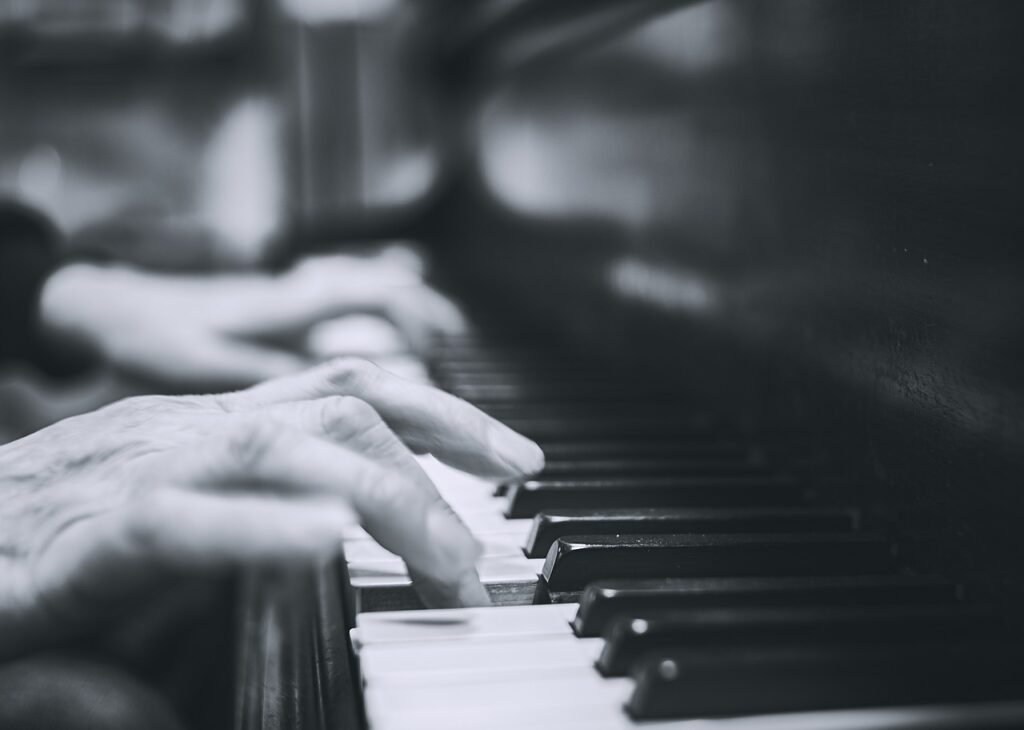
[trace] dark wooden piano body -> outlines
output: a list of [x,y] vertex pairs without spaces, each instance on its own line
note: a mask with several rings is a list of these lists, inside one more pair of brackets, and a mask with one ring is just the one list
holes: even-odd
[[[944,575],[964,585],[969,598],[996,603],[1012,616],[1024,608],[1024,534],[1019,525],[1024,510],[1024,260],[1020,196],[1024,189],[1024,47],[1018,42],[1024,5],[994,1],[709,0],[705,2],[441,2],[423,3],[418,52],[443,116],[443,174],[427,199],[388,230],[368,205],[362,229],[385,233],[412,233],[432,246],[442,283],[479,311],[565,343],[592,358],[631,368],[640,378],[701,396],[708,406],[769,442],[787,461],[871,510],[895,542],[906,570]],[[252,576],[242,597],[237,727],[355,727],[360,709],[342,696],[352,668],[344,657],[344,576],[331,570],[316,576]],[[302,229],[311,240],[337,231],[320,218]]]

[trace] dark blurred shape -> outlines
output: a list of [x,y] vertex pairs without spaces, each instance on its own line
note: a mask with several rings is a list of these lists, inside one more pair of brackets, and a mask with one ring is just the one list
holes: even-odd
[[130,55],[147,55],[189,51],[235,39],[251,31],[250,0],[91,0],[84,2],[73,0],[13,0],[0,6],[0,37],[9,56],[25,64],[53,63],[68,60],[115,60]]
[[438,0],[436,14],[445,13],[437,26],[429,31],[436,34],[440,62],[449,76],[479,82],[493,81],[495,76],[521,69],[528,65],[568,59],[591,46],[597,46],[620,35],[653,16],[704,0],[569,0],[553,3],[542,0],[505,0],[498,2],[466,2],[462,0]]
[[[985,0],[969,4],[947,0],[709,0],[702,3],[426,0],[416,3],[404,45],[412,96],[395,96],[394,116],[425,108],[436,167],[416,204],[388,208],[367,183],[379,160],[412,148],[406,136],[376,148],[359,142],[354,167],[311,176],[305,199],[317,201],[303,234],[409,231],[431,243],[440,257],[438,271],[481,327],[476,339],[439,345],[437,370],[456,394],[480,395],[452,374],[484,375],[576,391],[594,369],[691,395],[661,404],[679,422],[701,412],[739,426],[729,439],[753,438],[829,504],[858,505],[884,537],[873,544],[871,571],[898,571],[866,593],[891,596],[887,579],[933,573],[966,586],[941,593],[995,604],[1017,630],[1024,600],[1022,509],[1024,402],[1019,192],[1022,163],[1024,52],[1018,40],[1024,5]],[[694,655],[692,645],[644,665],[630,708],[635,717],[724,714],[1001,698],[1020,695],[1018,634],[1011,629],[994,644],[936,643],[788,653],[747,651]],[[337,708],[360,708],[362,687],[351,675],[351,646],[325,664],[341,670],[324,691],[320,639],[352,619],[320,600],[349,588],[347,576],[326,575],[305,591],[279,586],[253,593],[239,663],[267,681],[239,689],[244,727],[337,726]],[[661,426],[644,428],[612,409],[615,439],[592,432],[602,419],[574,417],[576,401],[549,402],[557,416],[523,424],[547,445],[571,438],[649,444],[677,433]],[[494,708],[480,702],[475,683],[436,707],[458,721],[554,708],[557,692],[534,704],[525,690],[494,692]],[[877,715],[879,724],[1018,726],[1017,706],[992,705]],[[331,133],[312,104],[298,107],[297,139],[310,150],[298,170],[339,165]],[[366,83],[331,85],[338,52],[326,43],[306,46],[312,102],[342,109],[341,92]],[[558,601],[565,596],[498,578],[488,586],[497,603]],[[652,548],[654,538],[621,535],[562,542],[617,551]],[[301,651],[281,661],[281,615],[306,617],[285,625]],[[361,607],[413,607],[398,586]],[[598,579],[625,562],[596,559],[584,577]],[[538,406],[505,388],[507,412]],[[846,586],[836,604],[863,601],[864,591]],[[631,495],[640,481],[635,477],[605,491]],[[821,593],[790,584],[787,602]],[[680,554],[654,570],[663,577],[684,563]],[[361,136],[388,115],[357,118]],[[396,681],[383,696],[405,710]],[[594,487],[578,474],[570,490]],[[408,711],[410,726],[431,721]]]
[[100,0],[84,3],[41,0],[7,3],[0,12],[0,170],[0,193],[30,204],[51,218],[66,235],[71,250],[159,268],[184,269],[250,265],[260,260],[285,220],[280,163],[278,61],[271,3],[260,0]]
[[[1017,516],[1023,505],[1018,486],[1024,473],[1023,291],[1024,257],[1020,251],[1019,180],[1024,164],[1024,105],[1018,92],[1024,79],[1024,55],[1015,33],[1024,11],[1013,3],[783,1],[719,0],[671,10],[596,46],[518,66],[475,87],[454,76],[448,88],[465,133],[443,202],[430,219],[431,232],[469,293],[630,365],[706,394],[717,405],[774,431],[801,460],[826,474],[845,473],[859,497],[882,508],[902,537],[904,555],[916,566],[970,579],[992,592],[1022,594],[1016,556],[1024,552]],[[487,58],[501,58],[519,35],[487,34],[521,4],[484,3],[475,14],[496,19],[478,35]],[[562,26],[565,4],[550,5],[550,29]]]

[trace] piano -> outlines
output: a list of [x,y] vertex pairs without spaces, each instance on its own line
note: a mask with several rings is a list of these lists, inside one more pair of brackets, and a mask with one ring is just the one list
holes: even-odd
[[[409,10],[417,31],[402,60],[415,70],[386,139],[380,99],[392,92],[367,65],[410,26],[378,20],[295,29],[297,68],[304,68],[292,129],[299,150],[295,232],[305,246],[368,235],[413,235],[432,249],[437,283],[463,303],[475,323],[472,334],[437,341],[424,362],[433,382],[539,440],[548,456],[545,471],[519,483],[489,484],[424,458],[425,468],[486,548],[479,567],[494,607],[429,611],[417,600],[400,561],[357,534],[345,539],[345,559],[304,570],[252,572],[241,580],[236,624],[234,722],[237,730],[457,728],[1007,728],[1024,726],[1024,578],[1023,317],[1020,193],[1024,156],[1024,48],[1019,41],[1024,5],[1007,1],[903,0],[628,0],[425,0]],[[404,198],[374,176],[412,149],[429,150],[430,181]],[[333,168],[342,128],[357,170]],[[338,52],[337,38],[356,39],[358,52]]]

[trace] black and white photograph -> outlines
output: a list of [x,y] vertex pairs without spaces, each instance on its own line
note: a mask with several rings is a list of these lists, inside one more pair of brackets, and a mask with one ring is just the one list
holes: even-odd
[[1024,728],[1024,6],[1019,0],[0,0],[0,730],[1011,730]]

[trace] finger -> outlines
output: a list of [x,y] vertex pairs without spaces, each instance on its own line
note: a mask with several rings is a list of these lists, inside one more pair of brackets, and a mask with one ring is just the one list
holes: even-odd
[[320,399],[276,404],[259,409],[258,413],[276,421],[298,429],[306,433],[344,446],[387,467],[395,469],[423,490],[432,499],[441,499],[433,483],[417,462],[412,453],[398,438],[374,409],[364,401],[351,396],[332,396]]
[[269,404],[339,395],[354,396],[370,404],[400,438],[414,451],[431,453],[452,466],[484,476],[509,478],[535,473],[544,467],[543,453],[537,445],[464,401],[434,388],[401,379],[365,361],[342,358],[299,374],[281,378],[241,392],[222,397],[222,403],[229,409],[249,409]]
[[162,357],[155,353],[137,366],[130,362],[124,364],[127,369],[138,369],[144,374],[185,388],[219,389],[243,387],[302,370],[308,366],[308,362],[297,356],[277,350],[226,338],[210,337],[190,337],[168,345],[173,351]]
[[413,246],[407,243],[392,243],[382,248],[376,255],[376,260],[403,268],[420,276],[426,275],[426,262],[422,254]]
[[222,568],[249,562],[302,561],[316,556],[339,553],[343,535],[354,525],[353,512],[339,501],[325,498],[300,501],[286,501],[271,495],[213,493],[180,489],[164,489],[131,511],[127,522],[128,535],[140,554],[159,564],[178,569]]
[[356,355],[367,357],[391,356],[409,351],[408,345],[401,333],[393,324],[383,317],[367,315],[349,315],[344,317],[324,321],[314,325],[306,335],[305,350],[311,355],[321,360],[342,355]]
[[425,597],[438,606],[482,605],[488,602],[473,565],[480,553],[480,546],[440,497],[423,489],[397,470],[388,469],[357,453],[260,416],[236,418],[221,437],[191,452],[189,463],[180,467],[176,476],[198,487],[270,488],[291,496],[331,497],[353,508],[365,530],[385,548],[405,559],[412,575],[420,576]]
[[[265,299],[273,302],[273,318],[295,326],[302,322],[307,326],[339,315],[359,313],[384,315],[403,330],[406,335],[415,338],[425,333],[460,333],[466,330],[466,321],[456,305],[422,281],[422,266],[409,265],[408,257],[412,254],[406,249],[398,249],[372,259],[360,260],[342,256],[321,257],[305,260],[276,283]],[[269,315],[261,319],[269,321]]]
[[59,618],[73,622],[90,620],[89,613],[104,614],[123,606],[125,602],[160,585],[171,571],[211,571],[243,563],[292,561],[338,551],[343,531],[354,523],[351,513],[339,502],[290,502],[258,495],[225,495],[159,487],[130,506],[75,523],[50,543],[34,565],[33,587]]
[[382,314],[388,293],[419,286],[420,278],[416,273],[403,268],[342,255],[306,258],[288,272],[276,277],[243,282],[246,286],[233,282],[236,308],[244,305],[245,317],[233,316],[225,330],[240,336],[280,336],[302,331],[319,322],[348,314]]
[[403,292],[397,292],[389,300],[385,314],[405,336],[414,350],[424,352],[438,334],[450,336],[464,334],[468,329],[467,322],[456,305],[427,286],[423,285]]
[[422,319],[433,327],[438,332],[449,335],[456,335],[464,333],[467,329],[467,321],[460,308],[452,301],[428,285],[424,285],[417,288],[413,295],[408,298],[408,307],[414,312],[419,312]]

